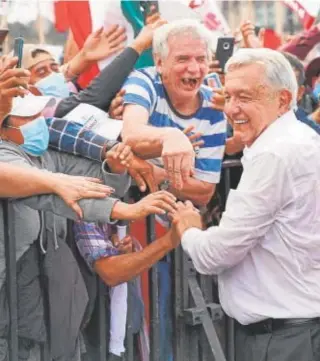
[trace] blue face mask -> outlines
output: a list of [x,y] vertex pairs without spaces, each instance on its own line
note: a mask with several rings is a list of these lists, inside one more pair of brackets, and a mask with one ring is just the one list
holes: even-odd
[[313,95],[318,102],[320,102],[320,83],[318,83],[313,90]]
[[48,149],[49,139],[49,131],[44,117],[40,117],[24,125],[19,128],[22,134],[24,139],[24,143],[20,147],[27,153],[33,156],[41,156]]
[[65,98],[69,96],[70,95],[70,91],[68,87],[68,85],[62,73],[53,72],[48,76],[38,81],[35,85],[41,93],[45,96],[51,96],[61,98]]

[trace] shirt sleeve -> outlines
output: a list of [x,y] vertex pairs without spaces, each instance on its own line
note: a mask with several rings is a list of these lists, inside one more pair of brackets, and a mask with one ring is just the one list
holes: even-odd
[[272,154],[264,154],[257,157],[245,168],[238,189],[230,191],[226,206],[226,210],[222,217],[220,224],[203,231],[192,227],[183,233],[182,240],[182,246],[184,250],[191,258],[197,271],[203,274],[218,274],[240,263],[248,253],[261,241],[272,225],[277,213],[290,197],[290,178],[286,169],[285,165],[279,157]]
[[149,77],[142,72],[137,70],[132,72],[125,83],[123,87],[125,90],[124,100],[124,104],[134,104],[139,105],[143,107],[151,114],[156,100],[156,94],[153,83]]
[[[115,197],[122,197],[127,191],[130,185],[130,180],[128,175],[123,175],[111,174],[105,171],[101,165],[89,160],[83,159],[67,154],[52,151],[48,151],[42,158],[45,163],[54,165],[52,171],[56,173],[63,173],[73,175],[79,175],[98,178],[102,179],[105,184],[115,188],[116,192]],[[59,197],[54,194],[48,194],[24,198],[16,201],[36,210],[49,211],[57,215],[73,220],[77,220],[78,218],[74,211]],[[83,212],[83,219],[88,222],[102,222],[107,223],[111,222],[111,216],[114,205],[119,199],[110,197],[99,199],[83,199],[78,202]],[[36,166],[31,161],[29,161],[21,155],[21,151],[12,147],[8,149],[5,144],[0,144],[0,161],[17,165],[23,167],[31,168]],[[48,169],[42,169],[43,172],[48,172]]]
[[80,124],[62,119],[52,118],[47,118],[46,121],[49,128],[49,143],[50,147],[56,150],[72,154],[77,155],[97,161],[101,162],[104,158],[104,154],[106,150],[108,141],[107,139],[85,128]]
[[93,272],[94,262],[99,259],[118,255],[119,253],[118,249],[113,245],[110,239],[110,235],[109,228],[107,224],[99,225],[95,223],[91,223],[79,221],[74,223],[74,236],[77,247],[79,252],[86,262],[89,267]]

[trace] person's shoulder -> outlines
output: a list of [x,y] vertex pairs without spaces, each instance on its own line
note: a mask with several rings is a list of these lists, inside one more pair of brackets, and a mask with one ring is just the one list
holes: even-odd
[[157,91],[158,75],[156,71],[155,67],[148,67],[134,70],[129,76],[126,81],[123,87],[126,91],[128,93],[142,92],[146,91],[152,96],[156,96]]
[[33,163],[30,158],[19,145],[15,144],[14,143],[2,140],[0,143],[0,160],[1,162],[12,163],[16,163],[17,165],[22,164],[28,164],[33,165]]
[[138,69],[133,70],[129,76],[129,79],[136,78],[147,80],[151,81],[153,83],[157,82],[159,77],[155,67],[153,66],[154,67],[149,67]]
[[274,134],[272,138],[262,143],[254,153],[256,156],[260,157],[264,155],[268,156],[268,154],[275,156],[280,159],[285,163],[293,167],[300,163],[300,160],[312,157],[316,157],[320,152],[320,137],[316,132],[307,125],[295,119],[290,125],[290,128],[286,129],[282,133]]
[[1,140],[0,144],[0,148],[1,152],[0,153],[0,157],[4,156],[2,152],[6,152],[4,151],[15,153],[18,155],[24,155],[24,153],[22,149],[16,144],[15,143],[4,140]]

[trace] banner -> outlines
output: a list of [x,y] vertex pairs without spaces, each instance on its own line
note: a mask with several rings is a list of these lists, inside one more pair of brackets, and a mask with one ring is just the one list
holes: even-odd
[[302,1],[294,0],[283,0],[283,3],[295,12],[298,16],[305,29],[309,29],[315,22],[316,19],[319,14],[320,8],[320,1],[318,0],[300,0]]

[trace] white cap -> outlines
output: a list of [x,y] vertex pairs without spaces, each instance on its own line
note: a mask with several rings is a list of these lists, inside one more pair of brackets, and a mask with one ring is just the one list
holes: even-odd
[[11,109],[10,115],[24,117],[30,117],[40,113],[44,110],[51,100],[54,100],[54,98],[50,96],[36,96],[30,93],[23,98],[21,97],[14,97],[13,102],[12,111]]

